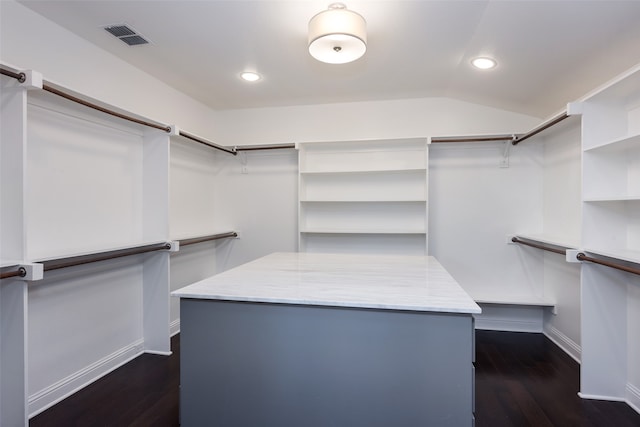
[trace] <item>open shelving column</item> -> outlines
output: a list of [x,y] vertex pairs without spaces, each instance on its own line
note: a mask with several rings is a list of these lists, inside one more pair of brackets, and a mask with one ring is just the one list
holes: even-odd
[[[640,264],[640,90],[640,69],[636,69],[614,84],[581,102],[570,106],[582,115],[583,186],[582,194],[583,212],[582,244],[584,252],[598,256],[611,257],[621,261]],[[637,328],[636,322],[630,321],[632,314],[640,309],[640,302],[637,297],[640,281],[638,276],[589,263],[583,263],[581,276],[582,338],[581,397],[628,400],[629,370],[636,356],[638,335],[630,328]]]
[[428,169],[428,154],[426,139],[399,139],[395,140],[380,140],[304,143],[299,144],[299,251],[304,252],[333,252],[356,253],[410,254],[426,255],[428,251],[427,237]]

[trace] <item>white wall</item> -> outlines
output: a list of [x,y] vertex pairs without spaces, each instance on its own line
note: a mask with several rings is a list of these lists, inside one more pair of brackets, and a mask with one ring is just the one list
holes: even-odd
[[0,5],[0,62],[20,69],[32,69],[43,74],[44,79],[133,113],[167,124],[174,124],[187,131],[213,140],[217,138],[216,116],[209,108],[88,42],[12,0],[1,0]]
[[506,236],[524,231],[542,229],[542,147],[538,144],[524,143],[512,148],[509,154],[509,168],[500,167],[505,147],[502,143],[477,143],[473,144],[432,144],[430,153],[429,188],[429,242],[430,254],[435,256],[460,284],[474,297],[485,299],[496,297],[517,300],[542,295],[542,254],[538,251],[522,251],[520,247],[506,244]]
[[246,152],[236,156],[221,154],[217,156],[218,174],[215,189],[215,211],[216,223],[227,229],[241,232],[240,238],[218,249],[217,260],[220,272],[230,268],[276,251],[297,251],[297,211],[298,159],[296,150],[286,149],[269,151]]
[[217,116],[226,125],[220,135],[227,145],[357,140],[368,139],[385,139],[439,136],[516,133],[527,131],[539,123],[539,119],[523,115],[446,98],[427,98],[402,100],[361,102],[289,107],[220,111]]

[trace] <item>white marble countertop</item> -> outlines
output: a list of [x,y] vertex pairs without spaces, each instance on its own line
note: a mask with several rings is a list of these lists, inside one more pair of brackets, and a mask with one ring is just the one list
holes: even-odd
[[422,256],[331,254],[303,253],[274,253],[172,292],[173,296],[184,298],[329,306],[458,313],[480,313],[481,309],[440,264],[434,257]]

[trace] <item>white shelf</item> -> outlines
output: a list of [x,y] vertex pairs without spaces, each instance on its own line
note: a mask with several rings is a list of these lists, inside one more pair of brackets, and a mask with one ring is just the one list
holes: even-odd
[[553,307],[557,304],[552,300],[534,296],[515,296],[511,297],[507,295],[497,295],[477,294],[469,293],[474,301],[479,304],[490,304],[507,305],[528,306],[549,307]]
[[0,260],[0,268],[15,267],[16,267],[22,264],[23,262],[24,261],[12,260]]
[[308,170],[300,171],[300,175],[318,175],[341,174],[374,174],[383,173],[383,174],[392,173],[422,172],[426,173],[426,168],[411,168],[383,168],[369,169],[365,168],[361,169],[354,169],[332,170]]
[[613,196],[593,197],[589,197],[583,198],[583,202],[595,202],[593,203],[602,202],[631,202],[640,201],[640,194],[636,195],[627,195]]
[[631,149],[635,149],[640,148],[640,134],[635,134],[637,135],[633,135],[621,138],[610,140],[599,145],[587,148],[584,150],[585,152],[610,153],[620,151],[625,151]]
[[299,233],[310,234],[411,234],[426,235],[426,230],[406,229],[402,229],[402,228],[385,230],[377,228],[375,229],[349,229],[331,228],[321,229],[301,229]]
[[363,199],[359,200],[353,199],[317,199],[309,200],[311,199],[300,200],[300,203],[425,203],[428,201],[425,199],[397,199],[387,198],[385,199]]

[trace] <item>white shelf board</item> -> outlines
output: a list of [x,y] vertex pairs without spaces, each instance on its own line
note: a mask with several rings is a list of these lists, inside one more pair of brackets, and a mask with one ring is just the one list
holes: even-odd
[[640,201],[640,195],[623,195],[621,196],[610,196],[590,197],[586,197],[582,200],[585,202],[615,202]]
[[616,139],[610,140],[596,146],[590,147],[585,149],[584,152],[592,152],[605,153],[621,151],[634,148],[640,148],[640,134]]
[[551,307],[555,306],[555,302],[551,300],[534,296],[513,296],[513,297],[502,295],[479,294],[469,293],[473,300],[478,304],[492,304],[509,305],[530,306]]
[[397,173],[420,172],[426,172],[426,168],[371,168],[369,169],[327,170],[322,170],[314,171],[312,170],[300,171],[300,175],[322,175],[345,174],[365,174],[388,173]]
[[515,234],[515,236],[541,243],[553,245],[568,248],[576,248],[580,247],[580,241],[579,237],[572,237],[562,236],[543,234],[530,234],[518,233],[520,234]]
[[14,260],[4,259],[0,259],[0,268],[14,267],[15,266],[16,267],[24,263],[22,262],[24,261]]
[[326,228],[322,229],[319,228],[315,229],[301,229],[300,232],[306,234],[421,234],[426,235],[426,230],[406,229],[390,229],[386,230],[380,229],[348,229]]
[[640,264],[640,250],[618,249],[599,249],[591,247],[589,248],[583,248],[582,251],[591,254],[604,256],[609,258],[613,258],[618,260],[630,262]]
[[302,203],[425,203],[428,201],[425,199],[388,199],[364,199],[360,200],[352,199],[302,199],[299,201]]

